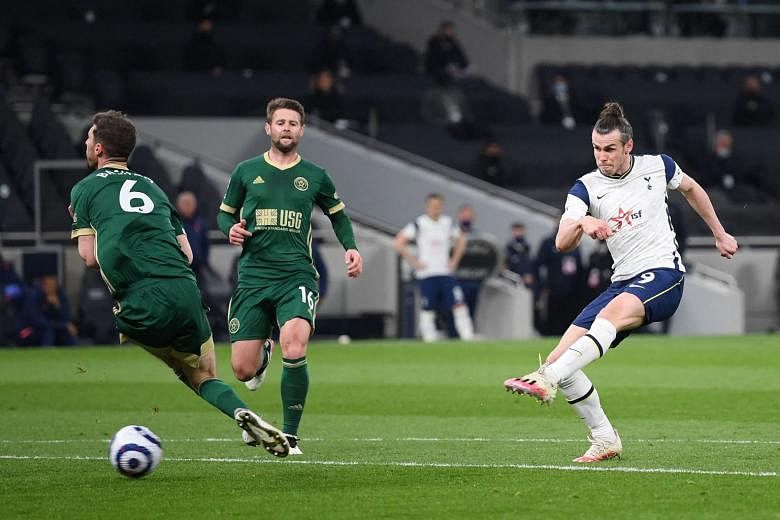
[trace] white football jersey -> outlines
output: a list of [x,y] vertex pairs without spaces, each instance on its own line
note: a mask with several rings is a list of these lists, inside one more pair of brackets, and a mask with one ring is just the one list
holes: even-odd
[[424,214],[405,226],[402,231],[403,236],[410,240],[415,240],[417,245],[417,257],[425,267],[415,271],[415,275],[419,279],[435,276],[449,275],[453,272],[449,269],[450,250],[460,236],[460,231],[449,216],[441,215],[436,221]]
[[568,193],[563,219],[579,219],[587,214],[607,222],[615,233],[605,241],[614,260],[612,282],[631,278],[646,270],[656,268],[671,268],[684,271],[667,205],[667,189],[677,190],[685,172],[667,155],[632,155],[632,165],[628,172],[619,177],[607,177],[597,169],[579,178]]

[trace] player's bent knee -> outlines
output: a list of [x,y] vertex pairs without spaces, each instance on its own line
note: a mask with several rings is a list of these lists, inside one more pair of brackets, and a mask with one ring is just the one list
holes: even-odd
[[247,363],[233,363],[232,366],[233,372],[236,378],[240,381],[247,381],[251,379],[255,374],[257,370],[257,367],[254,367]]

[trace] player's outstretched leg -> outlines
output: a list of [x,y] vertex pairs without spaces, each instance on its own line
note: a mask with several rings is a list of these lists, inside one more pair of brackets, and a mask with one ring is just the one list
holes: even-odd
[[267,370],[272,356],[272,352],[274,345],[273,340],[268,339],[263,343],[262,354],[262,361],[260,366],[254,376],[249,380],[244,382],[245,386],[251,391],[254,391],[261,386],[265,379]]
[[250,410],[245,408],[240,408],[235,410],[235,419],[239,427],[244,430],[243,438],[248,445],[247,436],[254,440],[254,445],[260,444],[270,453],[278,457],[285,457],[289,454],[290,446],[284,434],[272,425]]

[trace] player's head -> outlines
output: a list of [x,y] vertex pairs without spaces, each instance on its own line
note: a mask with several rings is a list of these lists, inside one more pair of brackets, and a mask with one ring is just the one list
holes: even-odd
[[525,232],[525,226],[523,223],[519,222],[514,222],[511,226],[511,232],[513,236],[514,237],[518,238],[524,236]]
[[444,198],[441,194],[437,193],[431,193],[427,195],[425,200],[426,204],[426,214],[430,217],[435,220],[439,218],[443,212]]
[[99,163],[104,163],[113,160],[123,162],[127,161],[136,144],[136,129],[130,120],[121,112],[113,110],[96,113],[92,119],[92,123],[86,141],[86,159],[90,168],[96,168]]
[[285,98],[274,98],[267,104],[265,129],[267,134],[271,139],[272,147],[283,153],[289,153],[296,149],[299,141],[303,134],[305,122],[305,111],[301,103],[293,99]]
[[631,125],[625,117],[622,106],[616,102],[608,102],[604,106],[592,131],[592,144],[597,167],[606,176],[619,176],[627,171],[631,163],[630,154],[633,149],[633,130]]

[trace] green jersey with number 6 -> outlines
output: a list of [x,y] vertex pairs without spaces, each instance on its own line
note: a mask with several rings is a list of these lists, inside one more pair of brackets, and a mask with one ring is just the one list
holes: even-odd
[[293,165],[283,168],[274,165],[266,154],[241,162],[233,172],[220,209],[225,212],[246,219],[246,227],[253,235],[245,240],[239,263],[238,288],[264,287],[267,282],[294,278],[301,275],[318,277],[311,255],[311,214],[315,203],[328,216],[344,209],[344,204],[339,198],[331,178],[325,170],[315,164],[300,158]]
[[149,177],[121,168],[105,167],[96,170],[77,183],[71,190],[71,203],[73,211],[73,218],[71,239],[83,235],[95,235],[95,253],[102,275],[113,296],[121,300],[129,287],[136,282],[150,278],[195,278],[187,259],[175,237],[183,232],[180,218],[163,191]]

